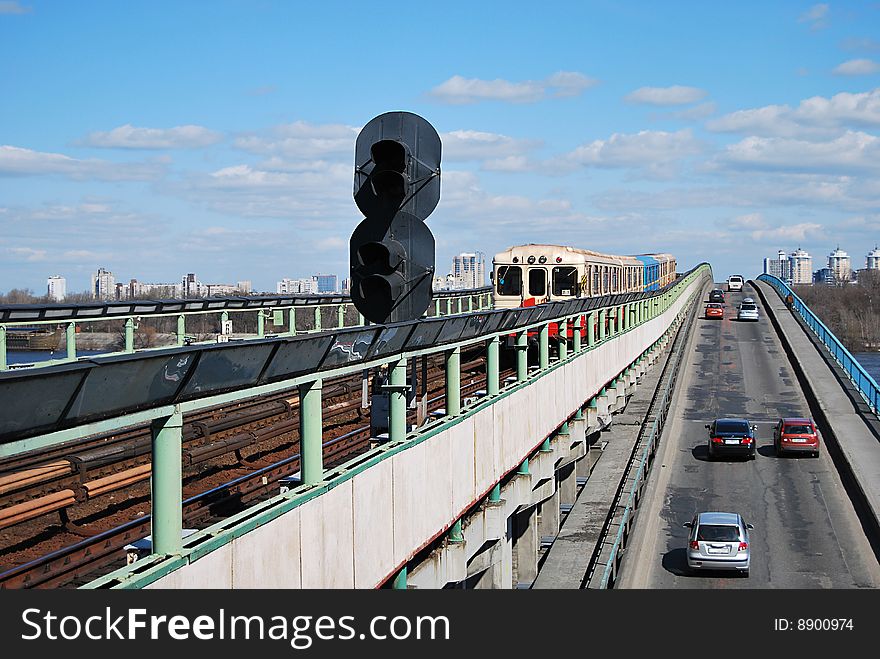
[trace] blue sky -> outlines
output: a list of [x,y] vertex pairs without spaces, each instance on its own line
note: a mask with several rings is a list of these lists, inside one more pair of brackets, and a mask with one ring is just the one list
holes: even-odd
[[354,144],[360,127],[382,112],[404,110],[420,114],[437,128],[443,142],[441,201],[427,222],[436,238],[437,271],[446,272],[456,253],[480,251],[490,256],[514,244],[548,241],[613,253],[672,252],[682,270],[709,260],[719,281],[734,272],[756,276],[763,257],[802,247],[820,264],[839,243],[859,268],[880,235],[880,2],[737,2],[462,2],[389,4],[374,10],[369,3],[252,1],[130,2],[0,0],[0,291],[27,287],[42,295],[49,274],[66,276],[69,291],[84,291],[97,267],[111,269],[119,281],[168,282],[194,271],[207,284],[251,279],[256,290],[272,292],[278,279],[324,273],[348,276],[348,239],[361,217],[352,199]]

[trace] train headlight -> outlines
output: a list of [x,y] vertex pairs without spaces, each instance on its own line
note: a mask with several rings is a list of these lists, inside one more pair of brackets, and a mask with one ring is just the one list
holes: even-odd
[[519,262],[519,258],[517,257],[513,257],[512,261],[513,263],[517,263]]
[[529,264],[534,264],[535,262],[535,256],[531,255],[532,256],[529,256],[527,260]]
[[547,259],[545,255],[544,257],[543,255],[539,257],[539,263],[542,264],[546,263]]

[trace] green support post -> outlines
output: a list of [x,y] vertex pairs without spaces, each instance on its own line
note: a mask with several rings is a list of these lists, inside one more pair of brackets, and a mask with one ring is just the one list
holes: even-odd
[[500,360],[499,356],[500,352],[500,338],[496,336],[489,340],[487,352],[487,395],[492,396],[498,394],[500,389]]
[[489,497],[489,503],[496,503],[501,501],[501,488],[500,483],[496,483],[490,492]]
[[312,485],[321,482],[323,478],[323,458],[322,435],[323,430],[322,411],[322,380],[318,379],[299,386],[300,404],[300,451],[301,479],[303,484]]
[[389,411],[389,442],[395,442],[404,441],[407,433],[406,414],[406,359],[401,359],[391,365],[390,376],[390,386],[391,384]]
[[562,361],[566,360],[568,355],[567,352],[568,340],[567,338],[568,324],[567,320],[563,320],[558,324],[559,338],[559,360]]
[[539,366],[542,370],[548,367],[549,363],[549,324],[544,324],[539,331]]
[[177,345],[180,346],[184,345],[185,333],[185,316],[181,314],[182,315],[178,315],[177,322],[177,328],[176,337]]
[[452,315],[452,298],[450,297],[446,299],[446,315]]
[[67,358],[71,360],[76,360],[76,325],[73,321],[67,324],[66,331],[66,344]]
[[322,330],[322,323],[321,310],[320,306],[316,306],[314,310],[314,329],[318,332]]
[[517,473],[520,474],[529,474],[529,459],[525,458],[519,467]]
[[460,414],[461,410],[461,388],[460,384],[461,376],[461,351],[460,346],[446,352],[445,359],[445,379],[446,416],[454,416]]
[[449,541],[452,543],[460,543],[464,541],[462,529],[462,523],[460,518],[450,527],[449,536]]
[[[291,307],[289,311],[288,323],[289,327],[289,333],[292,335],[296,335],[296,307]],[[361,324],[363,324],[363,319],[361,316]]]
[[125,352],[129,353],[134,352],[134,319],[130,317],[125,320]]
[[399,589],[407,590],[407,568],[405,565],[397,574],[394,578],[392,588],[396,590]]
[[435,300],[435,316],[439,317],[440,315],[440,299],[438,298],[436,299]]
[[574,323],[573,336],[572,334],[573,352],[576,354],[580,352],[582,348],[581,343],[581,333],[583,329],[583,315],[578,315],[575,319]]
[[547,453],[553,451],[551,444],[549,436],[543,442],[540,448],[540,452]]
[[625,304],[619,305],[618,311],[620,322],[620,331],[622,332],[626,331],[628,318],[627,315],[627,308]]
[[366,323],[364,316],[359,312],[358,317],[359,315],[359,326],[364,326]]
[[265,336],[265,319],[264,312],[261,308],[261,310],[257,311],[257,336],[261,338]]
[[345,317],[345,313],[344,304],[342,304],[338,307],[337,314],[337,325],[339,329],[344,328]]
[[161,555],[180,554],[182,550],[182,436],[183,418],[178,406],[170,416],[154,420],[151,425],[152,447],[152,472],[151,476],[152,506],[151,526],[152,538],[152,553]]
[[473,296],[468,295],[468,312],[471,313],[473,312]]
[[588,347],[593,347],[596,341],[595,328],[595,321],[596,317],[595,312],[590,312],[587,317],[587,341]]
[[582,407],[578,407],[573,418],[573,420],[577,421],[581,421],[585,419],[585,417],[583,413],[583,409]]
[[598,338],[599,342],[605,340],[606,336],[606,325],[607,313],[606,309],[601,309],[599,312],[599,334]]
[[517,333],[516,337],[517,365],[517,380],[521,382],[527,379],[528,373],[528,342],[527,331],[524,330]]
[[463,312],[463,306],[462,301],[463,303],[462,297],[459,296],[457,299],[457,313],[460,314]]
[[0,371],[7,370],[8,366],[7,361],[7,350],[6,339],[7,331],[5,326],[0,325]]

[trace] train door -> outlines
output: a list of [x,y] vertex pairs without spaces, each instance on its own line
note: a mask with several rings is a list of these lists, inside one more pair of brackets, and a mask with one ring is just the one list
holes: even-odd
[[535,298],[544,298],[547,294],[547,271],[543,268],[534,267],[529,269],[528,276],[528,296]]

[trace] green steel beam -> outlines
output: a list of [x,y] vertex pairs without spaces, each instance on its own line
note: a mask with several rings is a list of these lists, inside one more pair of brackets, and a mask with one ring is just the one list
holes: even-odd
[[567,355],[568,341],[567,336],[568,324],[567,319],[562,321],[558,325],[559,337],[559,360],[563,361],[567,359]]
[[464,541],[462,529],[462,523],[461,519],[457,519],[450,528],[449,533],[449,541],[453,543],[460,543]]
[[407,590],[407,567],[404,565],[394,578],[392,588],[396,590],[400,589]]
[[134,352],[134,319],[130,317],[125,320],[125,352],[129,353]]
[[547,368],[549,365],[549,324],[546,323],[541,326],[539,333],[539,365],[542,370]]
[[76,322],[68,322],[66,328],[66,345],[67,359],[72,360],[76,359]]
[[582,338],[581,334],[583,327],[583,316],[579,314],[575,319],[572,339],[573,347],[573,352],[576,354],[580,352],[582,348],[581,343]]
[[606,309],[599,309],[599,332],[598,341],[600,342],[605,340],[606,336],[606,327],[607,313]]
[[460,414],[461,410],[461,349],[457,347],[445,352],[445,384],[446,416],[454,416]]
[[517,380],[521,382],[526,380],[528,375],[528,338],[526,329],[516,333],[516,364]]
[[0,325],[0,371],[6,370],[8,366],[7,361],[7,348],[6,341],[7,331],[5,325]]
[[490,503],[495,503],[500,502],[501,498],[501,487],[500,483],[496,483],[490,491],[488,499]]
[[314,310],[314,330],[317,332],[322,331],[322,318],[320,306],[316,306]]
[[401,442],[405,440],[407,435],[406,412],[406,369],[407,363],[406,359],[401,359],[390,365],[390,384],[392,388],[390,392],[389,417],[389,442]]
[[498,394],[500,389],[500,338],[496,336],[488,340],[487,355],[487,395],[492,396]]
[[304,485],[312,485],[321,482],[323,478],[323,444],[322,439],[323,431],[322,408],[322,379],[300,385],[300,449],[301,479]]
[[176,345],[180,346],[184,345],[185,333],[185,315],[178,315],[177,320]]
[[182,436],[183,417],[178,407],[170,416],[154,420],[151,425],[152,443],[152,469],[151,478],[152,500],[152,553],[166,555],[179,554],[182,550]]
[[595,312],[590,312],[587,316],[587,344],[590,349],[595,345],[596,341],[596,329],[595,324],[596,320],[596,316]]

